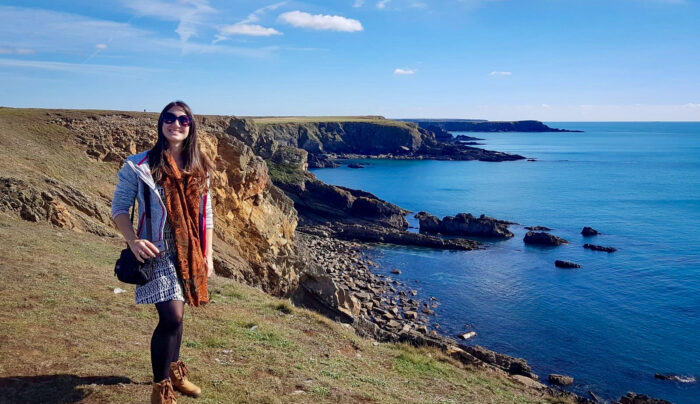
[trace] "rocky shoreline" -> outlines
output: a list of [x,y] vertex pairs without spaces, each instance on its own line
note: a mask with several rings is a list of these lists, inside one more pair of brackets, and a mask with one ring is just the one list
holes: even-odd
[[570,397],[581,403],[594,402],[567,391],[547,386],[539,382],[537,377],[524,359],[511,357],[479,346],[461,344],[451,337],[440,334],[435,310],[440,304],[436,298],[422,295],[405,283],[392,277],[371,272],[378,265],[369,259],[366,253],[367,244],[297,231],[297,243],[309,266],[314,279],[307,278],[300,283],[309,293],[299,293],[291,298],[296,305],[313,309],[334,319],[351,325],[358,335],[384,342],[403,342],[415,345],[435,346],[442,349],[450,356],[466,364],[488,368],[508,375],[516,382],[541,389],[546,394],[557,397]]
[[[433,346],[441,349],[454,359],[469,365],[501,372],[515,382],[539,389],[546,396],[572,399],[579,403],[596,403],[603,402],[594,392],[589,391],[590,399],[563,389],[573,383],[574,379],[566,375],[550,374],[547,379],[549,385],[543,384],[524,359],[508,356],[477,345],[460,344],[454,337],[441,334],[439,320],[435,310],[441,303],[433,296],[424,296],[404,282],[392,276],[374,273],[380,267],[368,257],[366,242],[344,240],[325,234],[323,229],[312,226],[298,228],[296,234],[297,245],[310,270],[300,282],[300,290],[307,288],[308,294],[298,293],[291,298],[295,305],[309,308],[353,327],[358,335],[384,342],[401,342],[419,346]],[[647,404],[668,404],[667,401],[631,392],[612,403]],[[400,271],[395,269],[389,273],[400,275]],[[473,333],[465,333],[464,338],[469,339]]]

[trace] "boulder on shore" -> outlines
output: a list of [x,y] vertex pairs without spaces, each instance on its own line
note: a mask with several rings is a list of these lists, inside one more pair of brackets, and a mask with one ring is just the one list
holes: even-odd
[[523,240],[525,244],[537,245],[550,246],[557,246],[568,243],[568,241],[564,239],[550,234],[545,232],[537,232],[529,231],[525,236]]
[[532,372],[531,368],[524,359],[512,357],[507,355],[495,352],[478,345],[472,346],[467,346],[459,344],[459,347],[476,358],[495,366],[513,375],[522,375],[537,380],[538,376]]
[[573,384],[574,379],[571,377],[559,374],[549,374],[548,379],[551,384],[566,386]]
[[602,251],[610,253],[617,251],[617,249],[613,247],[608,247],[586,243],[583,247],[587,249],[590,249],[596,251]]
[[573,262],[560,260],[556,260],[555,262],[555,266],[559,268],[565,268],[569,269],[576,268],[581,268],[581,265]]
[[633,392],[628,392],[625,396],[621,397],[619,401],[612,403],[625,404],[672,404],[671,402],[661,399],[652,398],[642,394],[637,394]]
[[581,234],[584,236],[594,236],[600,234],[599,232],[591,227],[585,226],[587,227],[583,227]]

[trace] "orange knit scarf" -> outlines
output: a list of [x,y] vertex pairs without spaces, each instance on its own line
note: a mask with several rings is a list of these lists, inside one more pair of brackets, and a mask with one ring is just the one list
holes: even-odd
[[197,193],[196,187],[185,185],[187,181],[193,179],[186,174],[181,174],[171,154],[167,152],[164,154],[163,186],[165,193],[165,202],[168,220],[174,236],[177,260],[177,273],[183,284],[183,291],[186,302],[194,306],[205,304],[209,301],[207,286],[207,271],[202,252],[199,234],[199,212],[201,195]]

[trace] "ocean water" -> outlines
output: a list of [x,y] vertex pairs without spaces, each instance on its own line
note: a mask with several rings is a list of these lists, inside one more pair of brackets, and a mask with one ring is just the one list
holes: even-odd
[[[464,133],[484,139],[482,148],[520,154],[538,161],[485,162],[358,160],[369,164],[364,169],[337,168],[312,170],[324,182],[365,190],[414,212],[423,210],[440,217],[466,211],[520,223],[510,227],[516,237],[505,241],[487,242],[485,251],[458,252],[379,245],[371,248],[369,254],[383,267],[377,272],[397,278],[418,290],[422,299],[434,295],[440,302],[435,319],[444,334],[455,336],[470,330],[478,333],[470,342],[514,356],[525,358],[543,381],[549,373],[567,374],[576,380],[571,390],[586,396],[589,390],[606,399],[617,399],[629,390],[680,403],[700,403],[700,383],[679,383],[654,379],[654,372],[700,377],[700,123],[551,123],[556,127],[584,130],[584,133]],[[549,249],[524,245],[525,226],[540,225],[552,228],[551,233],[569,240],[570,244]],[[619,248],[612,254],[582,249],[584,242]],[[556,258],[581,263],[582,269],[569,270],[554,268]],[[604,234],[585,239],[579,231],[589,225]],[[402,275],[390,275],[392,268],[401,269]]]

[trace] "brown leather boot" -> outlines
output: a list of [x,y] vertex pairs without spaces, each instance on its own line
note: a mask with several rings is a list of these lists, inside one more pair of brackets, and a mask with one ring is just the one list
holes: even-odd
[[170,373],[174,389],[186,395],[193,397],[198,397],[201,393],[201,389],[187,379],[189,371],[182,361],[178,361],[176,362],[172,362],[170,366]]
[[157,383],[153,382],[153,388],[151,396],[151,404],[176,404],[176,398],[172,383],[170,379],[165,379],[162,381]]

